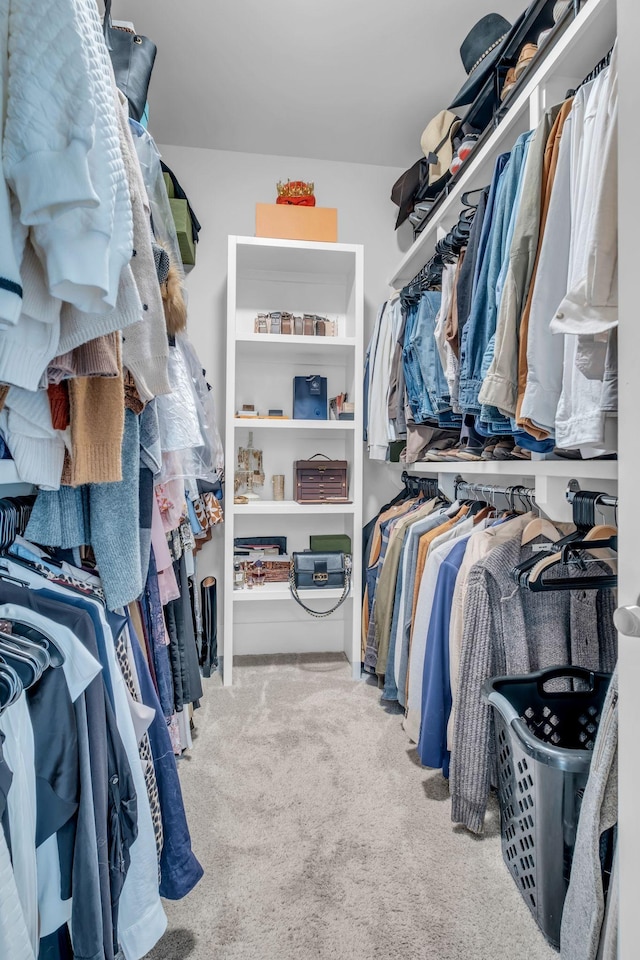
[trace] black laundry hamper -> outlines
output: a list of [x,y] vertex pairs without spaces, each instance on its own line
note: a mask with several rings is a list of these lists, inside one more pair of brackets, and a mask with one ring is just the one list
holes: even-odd
[[569,666],[552,668],[525,676],[500,677],[489,680],[483,685],[483,696],[493,708],[503,856],[520,892],[549,943],[558,948],[563,907],[568,887],[580,810],[601,714],[611,675]]

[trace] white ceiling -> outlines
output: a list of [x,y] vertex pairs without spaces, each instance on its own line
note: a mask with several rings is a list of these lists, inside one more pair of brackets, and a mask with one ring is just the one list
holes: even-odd
[[151,37],[159,47],[150,95],[152,132],[159,143],[406,167],[420,155],[419,137],[428,120],[448,104],[466,77],[459,58],[459,46],[472,25],[487,12],[497,11],[513,22],[526,0],[269,0],[113,0],[113,18],[133,20],[138,31]]

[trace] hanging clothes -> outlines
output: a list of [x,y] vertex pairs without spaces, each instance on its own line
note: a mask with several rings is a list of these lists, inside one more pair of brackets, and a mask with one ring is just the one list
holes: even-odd
[[[470,230],[456,229],[438,243],[433,259],[400,294],[401,325],[382,307],[368,351],[368,369],[377,371],[375,408],[369,401],[367,435],[378,437],[374,459],[387,459],[392,439],[406,438],[405,461],[529,459],[532,453],[578,451],[582,457],[614,456],[617,399],[617,54],[615,47],[609,65],[564,102],[546,109],[535,131],[522,133],[509,153],[497,157],[490,186],[481,192]],[[402,345],[404,406],[410,413],[399,431],[399,380],[389,365],[393,342]],[[454,441],[432,433],[437,426],[457,431]],[[595,143],[601,144],[598,165],[591,163]],[[419,445],[411,433],[416,427],[423,431]]]
[[[495,675],[527,673],[561,663],[610,672],[616,661],[616,633],[613,626],[614,594],[610,588],[580,590],[579,583],[584,576],[609,578],[610,568],[604,560],[593,561],[577,575],[575,589],[542,594],[513,583],[512,571],[550,544],[544,535],[522,542],[534,515],[498,515],[486,506],[417,497],[408,484],[398,503],[384,508],[375,522],[369,525],[364,610],[370,612],[363,651],[364,668],[378,675],[383,701],[397,701],[404,709],[403,726],[424,765],[441,769],[450,780],[453,822],[464,824],[470,831],[481,834],[494,768],[491,710],[482,697],[482,683]],[[567,536],[575,527],[561,524],[554,526],[554,537]],[[560,566],[551,571],[551,581],[563,575]]]

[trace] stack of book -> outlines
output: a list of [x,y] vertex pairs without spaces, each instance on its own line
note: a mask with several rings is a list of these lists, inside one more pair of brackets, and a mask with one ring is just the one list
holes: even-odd
[[329,404],[329,420],[341,420],[343,421],[354,420],[354,404],[348,401],[348,394],[344,393],[330,399]]

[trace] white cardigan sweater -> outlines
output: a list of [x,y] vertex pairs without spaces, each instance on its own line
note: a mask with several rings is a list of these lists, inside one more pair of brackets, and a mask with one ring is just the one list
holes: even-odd
[[[130,260],[132,249],[132,222],[128,188],[121,153],[112,91],[113,75],[95,0],[58,0],[54,12],[39,0],[8,0],[8,23],[3,16],[0,57],[3,67],[3,100],[5,111],[2,146],[3,170],[8,185],[17,198],[20,224],[32,228],[32,239],[46,267],[50,293],[84,311],[100,312],[116,303],[121,269]],[[6,206],[0,198],[0,241],[6,241],[16,230],[6,222]],[[11,271],[14,265],[0,267],[0,276]],[[16,262],[21,262],[21,249],[16,250]],[[16,322],[15,307],[9,318],[10,322]]]

